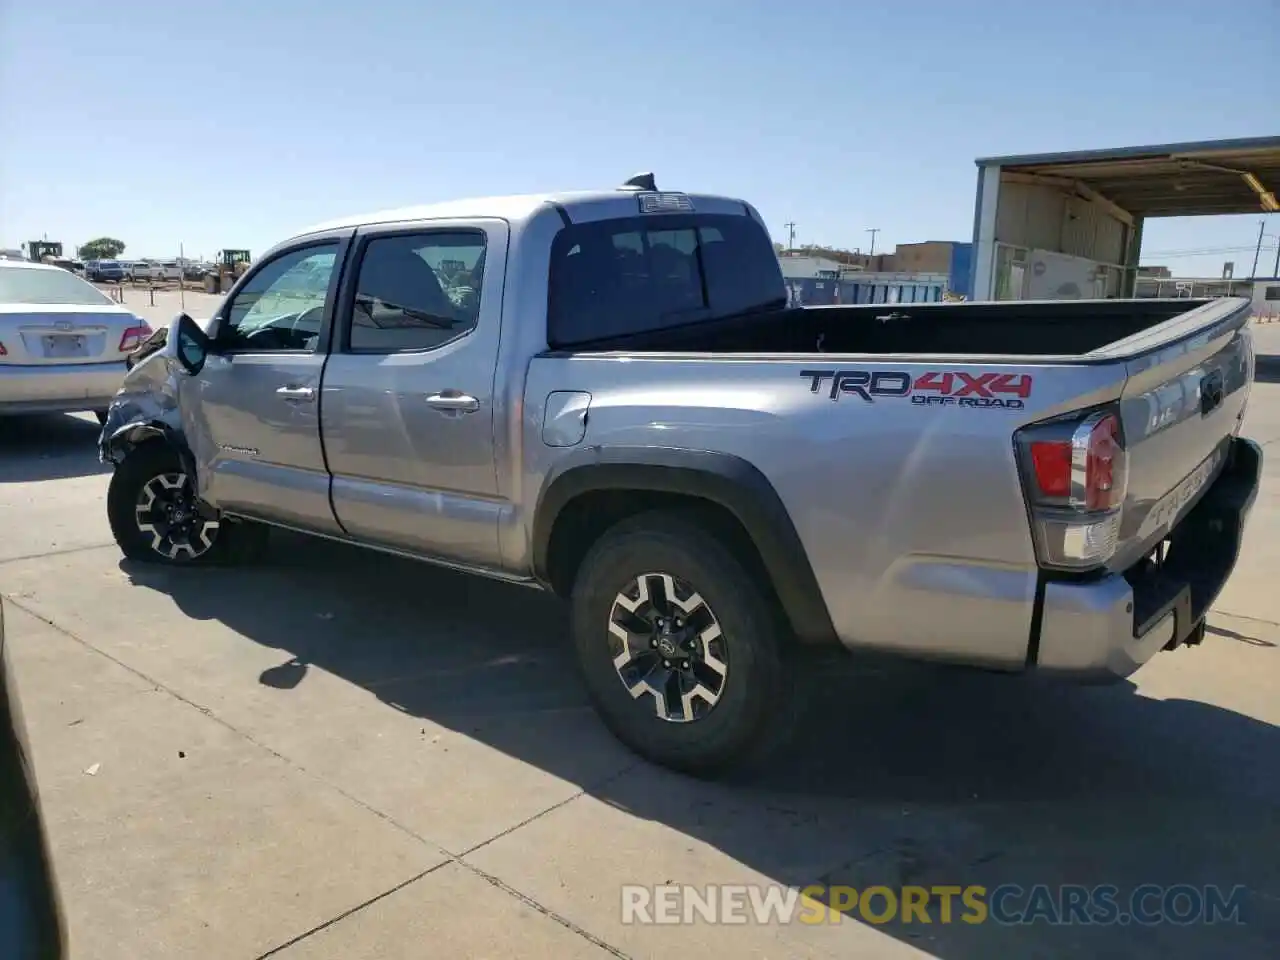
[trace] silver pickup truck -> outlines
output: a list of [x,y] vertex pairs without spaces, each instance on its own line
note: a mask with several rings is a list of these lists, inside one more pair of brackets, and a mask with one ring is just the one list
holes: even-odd
[[101,456],[115,465],[108,498],[109,523],[130,559],[187,565],[249,555],[268,526],[284,527],[552,591],[570,601],[575,644],[586,687],[609,728],[646,758],[706,775],[757,755],[791,711],[793,652],[813,644],[1087,680],[1127,675],[1157,652],[1201,641],[1206,612],[1231,572],[1260,477],[1261,448],[1238,436],[1254,371],[1247,302],[1232,299],[863,305],[790,309],[771,241],[756,209],[737,199],[658,191],[648,175],[612,191],[463,201],[344,219],[308,230],[268,252],[235,286],[205,328],[182,316],[141,350],[101,434]]

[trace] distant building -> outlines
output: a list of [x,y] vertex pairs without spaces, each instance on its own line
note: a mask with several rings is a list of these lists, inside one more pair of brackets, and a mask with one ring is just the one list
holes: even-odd
[[881,255],[877,269],[900,272],[945,273],[949,272],[954,249],[958,246],[967,246],[948,241],[924,241],[926,242],[898,244],[892,253]]
[[940,302],[948,291],[951,277],[945,272],[867,271],[857,275],[855,279],[846,279],[850,303],[901,303]]
[[971,271],[972,244],[968,242],[944,241],[927,241],[918,243],[898,244],[893,252],[876,257],[880,262],[870,269],[886,272],[945,275],[948,292],[968,297]]
[[1252,301],[1254,318],[1273,320],[1280,319],[1280,277],[1245,279],[1154,277],[1146,277],[1139,275],[1135,285],[1135,296],[1141,298],[1187,298],[1242,297]]
[[900,244],[891,252],[873,255],[853,254],[854,263],[846,263],[810,254],[782,253],[778,259],[794,301],[810,304],[825,303],[854,303],[939,302],[946,295],[955,298],[969,297],[971,244],[951,241],[927,241],[922,243]]
[[1167,279],[1172,278],[1172,273],[1169,267],[1152,265],[1154,266],[1139,266],[1137,269],[1137,278],[1160,278]]
[[851,270],[837,278],[819,277],[784,277],[788,290],[788,300],[793,305],[878,304],[940,302],[948,292],[949,276],[942,273],[907,273]]
[[803,254],[783,253],[778,258],[784,278],[790,280],[815,279],[838,279],[842,272],[848,269],[848,265],[835,260]]

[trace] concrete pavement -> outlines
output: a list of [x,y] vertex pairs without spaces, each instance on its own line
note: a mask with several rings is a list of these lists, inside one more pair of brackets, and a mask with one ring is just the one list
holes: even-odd
[[[198,320],[210,317],[224,299],[223,295],[205,294],[202,289],[180,291],[176,288],[167,288],[150,291],[144,287],[134,287],[126,283],[118,291],[123,305],[155,327],[165,324],[180,312],[185,312]],[[116,287],[104,288],[104,292],[108,290],[114,295],[117,291]]]
[[[714,958],[1092,956],[1169,957],[1270,956],[1280,937],[1280,771],[1280,595],[1272,585],[1280,555],[1280,465],[1271,458],[1241,565],[1223,595],[1204,646],[1159,656],[1129,683],[1103,688],[1054,687],[937,668],[839,670],[813,679],[807,733],[770,774],[731,784],[701,784],[639,763],[600,728],[574,675],[563,610],[540,594],[281,534],[264,564],[232,569],[174,572],[125,566],[109,537],[103,503],[107,478],[93,457],[96,423],[72,417],[0,423],[0,586],[75,957],[653,957],[679,950]],[[813,926],[623,924],[621,884],[769,882],[789,884],[1214,884],[1247,887],[1243,926],[872,925],[856,920]],[[1280,450],[1280,383],[1257,383],[1246,432]],[[1280,359],[1280,330],[1262,329],[1259,349]],[[1270,362],[1259,364],[1259,381],[1280,379]]]

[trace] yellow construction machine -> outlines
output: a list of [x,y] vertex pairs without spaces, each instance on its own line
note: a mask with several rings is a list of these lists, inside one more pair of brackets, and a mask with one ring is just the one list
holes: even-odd
[[241,249],[224,249],[219,252],[213,269],[204,275],[204,285],[205,291],[212,294],[223,293],[229,290],[244,273],[251,262],[250,251]]

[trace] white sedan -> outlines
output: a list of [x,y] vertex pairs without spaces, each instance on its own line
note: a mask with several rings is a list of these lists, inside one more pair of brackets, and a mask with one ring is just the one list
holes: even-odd
[[124,377],[126,356],[153,331],[141,319],[74,274],[57,267],[26,262],[0,261],[0,415],[92,411],[102,420]]

